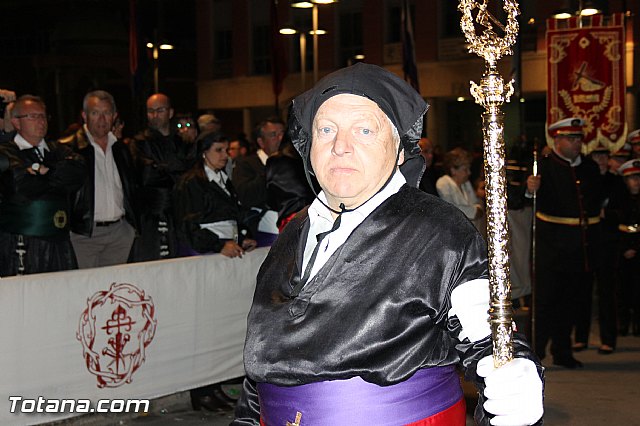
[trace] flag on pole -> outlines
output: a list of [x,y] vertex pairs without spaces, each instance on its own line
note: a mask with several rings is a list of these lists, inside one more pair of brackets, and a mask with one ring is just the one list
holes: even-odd
[[420,92],[414,42],[413,27],[410,9],[408,0],[402,0],[401,18],[402,32],[401,31],[403,54],[403,65],[404,79],[410,83],[418,93]]
[[287,58],[283,43],[282,36],[279,31],[280,27],[278,17],[278,0],[271,0],[270,10],[271,20],[271,62],[272,86],[275,97],[275,104],[276,112],[279,112],[279,96],[283,89],[283,82],[288,73]]

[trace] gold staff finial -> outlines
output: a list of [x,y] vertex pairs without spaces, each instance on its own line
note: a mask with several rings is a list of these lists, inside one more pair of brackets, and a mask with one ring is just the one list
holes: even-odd
[[[489,279],[491,298],[489,312],[493,344],[494,363],[497,368],[513,359],[512,337],[513,333],[513,310],[511,302],[511,290],[508,249],[508,236],[505,165],[506,161],[504,138],[503,114],[501,108],[504,102],[508,102],[514,90],[512,80],[506,84],[496,69],[497,61],[504,56],[512,53],[511,47],[516,41],[518,30],[517,16],[520,12],[516,0],[504,0],[503,9],[506,13],[507,21],[505,26],[489,12],[487,0],[480,3],[469,0],[460,0],[458,9],[462,12],[461,27],[468,44],[469,51],[476,54],[485,60],[486,69],[479,84],[471,81],[471,92],[476,102],[484,107],[483,120],[484,160],[487,200],[487,236],[489,264]],[[477,35],[474,21],[484,28],[481,33]],[[501,38],[494,30],[494,24],[504,33]]]

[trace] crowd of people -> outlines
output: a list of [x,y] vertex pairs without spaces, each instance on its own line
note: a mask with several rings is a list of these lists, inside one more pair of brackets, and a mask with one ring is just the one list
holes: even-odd
[[[527,147],[531,152],[522,163],[523,155],[515,154],[521,162],[511,168],[519,172],[508,174],[508,215],[511,237],[511,273],[514,286],[523,297],[514,298],[514,306],[535,307],[535,327],[531,330],[535,349],[541,360],[550,352],[555,365],[571,368],[583,367],[573,353],[588,349],[594,296],[597,302],[600,342],[596,344],[598,353],[605,355],[615,352],[617,335],[640,335],[640,260],[637,255],[640,242],[640,187],[640,130],[630,132],[624,144],[618,149],[598,145],[587,154],[583,131],[584,119],[573,117],[550,124],[548,130],[552,143],[539,148],[538,174],[533,176],[533,146]],[[434,162],[432,142],[422,139],[420,144],[428,166],[435,168],[424,176],[420,188],[435,188],[438,196],[458,207],[480,232],[486,231],[483,175],[471,177],[473,153],[459,147],[439,155]],[[532,220],[536,220],[535,235],[531,234]],[[520,292],[523,281],[527,283],[524,293]],[[514,151],[523,147],[515,143]],[[535,212],[531,212],[536,198]],[[536,250],[532,252],[534,237]]]
[[[47,106],[40,97],[2,90],[0,157],[0,277],[94,267],[212,253],[236,258],[259,246],[274,246],[264,271],[274,282],[259,278],[257,300],[264,291],[268,306],[283,290],[276,281],[294,279],[279,303],[310,303],[299,296],[341,245],[348,243],[355,228],[369,217],[387,199],[401,199],[400,211],[416,200],[449,212],[437,197],[458,208],[438,237],[443,239],[454,225],[470,236],[467,224],[473,223],[480,239],[461,249],[483,256],[479,244],[486,235],[486,210],[483,175],[471,177],[474,155],[459,146],[438,156],[436,145],[413,127],[426,110],[420,101],[412,98],[415,117],[404,118],[382,101],[390,95],[364,81],[362,90],[372,92],[366,97],[351,95],[353,89],[338,89],[344,82],[339,71],[326,92],[311,91],[295,100],[287,136],[283,119],[269,116],[256,125],[250,141],[242,135],[232,141],[222,130],[222,123],[211,112],[200,116],[175,113],[168,96],[157,92],[146,100],[147,125],[132,138],[123,138],[114,96],[104,90],[89,91],[82,101],[82,123],[56,138],[49,138]],[[532,333],[533,372],[550,349],[554,364],[568,368],[583,367],[573,354],[588,348],[593,290],[597,289],[601,355],[615,352],[617,335],[640,334],[640,130],[629,133],[626,145],[614,152],[601,145],[584,156],[582,118],[564,118],[548,128],[553,143],[542,152],[536,173],[510,185],[508,192],[510,212],[534,204],[535,238],[536,252],[531,260],[530,243],[510,247],[519,260],[516,275],[530,276],[536,289],[527,303],[535,307],[536,326]],[[389,130],[391,139],[377,143],[399,140],[401,150],[386,159],[367,147],[358,152],[356,146],[374,143],[369,128],[353,130],[353,142],[334,141],[330,135],[349,123],[352,110],[362,111],[375,126]],[[293,383],[281,377],[274,380],[258,367],[271,358],[248,344],[244,357],[252,362],[238,414],[253,417],[252,400],[261,391],[252,380],[272,381],[274,396]],[[217,384],[193,391],[194,407],[219,408],[225,396]],[[274,317],[265,330],[256,319],[265,308],[254,304],[247,342],[270,335],[282,319]],[[387,365],[367,373],[373,383],[395,384],[400,378],[388,376]],[[472,276],[459,277],[461,293],[467,292],[468,283],[486,280],[486,270],[474,270]],[[408,164],[419,152],[427,165],[420,182]],[[299,231],[310,214],[313,234],[295,233],[286,227],[291,222]],[[404,182],[432,195],[424,199],[402,190]],[[301,244],[296,263],[287,259],[295,253],[283,245],[290,240],[294,247]],[[371,258],[361,264],[373,265],[375,245],[361,248]],[[384,79],[394,79],[376,69],[359,71]],[[371,175],[361,181],[353,177],[358,166]],[[326,366],[327,379],[345,373]],[[363,163],[331,163],[350,156]],[[460,310],[449,300],[449,315],[472,307]],[[440,215],[424,219],[437,222],[446,219]],[[281,269],[284,264],[298,268],[288,272]],[[380,280],[387,272],[373,268]],[[343,280],[350,276],[347,270],[335,280]],[[460,329],[458,339],[468,343]],[[295,370],[297,364],[281,364]]]
[[[0,159],[0,277],[96,267],[206,253],[220,253],[233,258],[260,245],[269,245],[292,214],[311,202],[313,195],[300,171],[301,159],[282,143],[285,123],[278,117],[270,117],[257,124],[252,142],[242,135],[232,141],[223,133],[221,121],[212,113],[201,114],[196,120],[192,115],[175,113],[168,96],[161,93],[152,94],[146,101],[146,127],[130,138],[124,138],[115,100],[111,94],[102,90],[90,91],[82,101],[82,124],[71,126],[57,138],[49,136],[47,107],[41,98],[31,95],[16,96],[12,91],[1,90],[2,104]],[[275,165],[268,168],[270,158]]]

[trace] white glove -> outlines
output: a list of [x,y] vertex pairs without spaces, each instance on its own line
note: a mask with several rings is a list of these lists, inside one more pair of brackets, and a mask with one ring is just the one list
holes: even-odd
[[477,374],[485,379],[485,386],[484,395],[486,399],[483,408],[495,416],[489,423],[498,426],[509,426],[532,425],[542,417],[544,411],[543,406],[542,383],[534,363],[530,360],[522,358],[516,358],[499,368],[495,369],[492,356],[487,356],[480,360],[477,366]]

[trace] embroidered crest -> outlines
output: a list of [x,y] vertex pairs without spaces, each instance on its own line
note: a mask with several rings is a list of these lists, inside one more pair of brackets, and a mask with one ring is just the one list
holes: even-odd
[[54,225],[56,228],[63,229],[67,224],[67,215],[65,211],[63,210],[59,210],[55,212],[53,219]]

